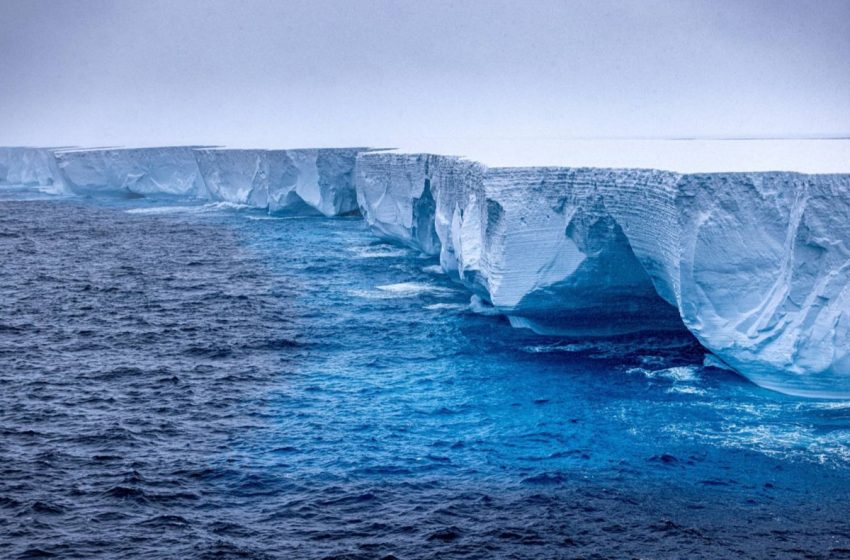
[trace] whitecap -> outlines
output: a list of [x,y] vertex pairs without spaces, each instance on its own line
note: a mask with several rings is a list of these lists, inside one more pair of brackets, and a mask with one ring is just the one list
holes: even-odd
[[636,373],[641,374],[650,379],[662,379],[674,382],[687,383],[691,383],[700,381],[700,377],[698,373],[699,368],[695,366],[679,366],[655,370],[643,368],[631,368],[626,373]]
[[441,296],[447,296],[456,293],[452,289],[430,284],[414,282],[402,282],[398,283],[376,286],[375,290],[367,290],[359,289],[348,291],[353,296],[365,299],[392,299],[416,297],[424,295]]
[[676,393],[680,394],[703,395],[707,394],[706,390],[698,387],[690,386],[675,385],[666,390],[667,394],[672,394]]
[[204,213],[235,210],[236,211],[246,210],[255,208],[244,204],[222,201],[224,202],[216,202],[199,205],[184,205],[162,206],[142,207],[129,209],[124,212],[131,214],[162,215],[167,214],[194,213]]
[[402,248],[373,246],[368,246],[366,247],[348,247],[347,250],[354,255],[354,258],[362,259],[373,258],[392,258],[408,256],[409,254],[408,250]]
[[448,288],[425,283],[413,282],[403,282],[399,283],[391,284],[377,286],[377,289],[382,291],[400,295],[405,297],[410,296],[415,296],[424,294],[445,295],[455,293],[455,290]]
[[221,202],[216,202],[205,204],[201,207],[204,211],[231,210],[237,210],[256,209],[256,208],[246,204],[241,203],[237,203],[226,201],[219,201]]
[[449,311],[453,311],[468,310],[468,305],[464,304],[438,303],[424,306],[424,309],[428,310],[437,311],[445,310]]
[[189,213],[199,212],[199,206],[159,206],[155,207],[134,208],[124,211],[128,214],[136,214],[155,215],[166,214]]

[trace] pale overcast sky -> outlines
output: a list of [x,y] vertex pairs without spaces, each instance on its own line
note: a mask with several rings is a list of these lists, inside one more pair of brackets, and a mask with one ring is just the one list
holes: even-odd
[[273,147],[352,145],[401,145],[413,138],[445,138],[490,141],[580,137],[841,135],[850,132],[850,0],[650,0],[638,1],[358,0],[252,1],[166,0],[0,0],[0,145],[136,145],[197,143]]

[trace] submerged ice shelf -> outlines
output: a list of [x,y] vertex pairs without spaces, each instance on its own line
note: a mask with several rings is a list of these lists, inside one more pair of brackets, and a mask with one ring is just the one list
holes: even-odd
[[369,151],[364,148],[276,150],[243,150],[195,147],[75,150],[0,147],[0,184],[31,184],[79,194],[162,194],[231,202],[278,213],[320,213],[330,217],[358,211],[377,234],[439,258],[441,268],[516,326],[562,336],[605,336],[643,331],[688,329],[715,356],[761,386],[796,395],[850,397],[850,183],[850,174],[814,175],[779,172],[687,174],[647,169],[540,167],[490,168],[466,159],[440,155]]

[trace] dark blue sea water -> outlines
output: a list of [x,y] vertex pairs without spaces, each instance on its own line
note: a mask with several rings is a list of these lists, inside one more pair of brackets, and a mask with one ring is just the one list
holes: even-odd
[[759,389],[728,371],[702,367],[703,351],[686,333],[588,341],[547,338],[510,328],[503,318],[472,313],[468,293],[435,272],[434,261],[376,239],[358,218],[273,218],[229,207],[162,200],[36,200],[8,190],[0,204],[0,558],[482,558],[849,558],[850,546],[850,403],[793,399]]

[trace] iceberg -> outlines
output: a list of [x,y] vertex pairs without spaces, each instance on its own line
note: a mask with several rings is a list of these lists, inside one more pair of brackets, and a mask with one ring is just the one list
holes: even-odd
[[34,187],[44,187],[46,191],[58,194],[65,192],[65,188],[55,160],[53,150],[48,148],[14,147],[0,147],[0,185],[12,185]]
[[208,193],[194,156],[194,147],[188,146],[173,147],[92,149],[86,150],[64,150],[55,152],[56,161],[64,182],[71,191],[77,194],[92,195],[100,194],[137,195],[163,194],[202,198],[208,198]]
[[347,214],[358,210],[353,178],[356,155],[366,148],[270,150],[252,149],[215,149],[195,149],[197,163],[212,199],[247,205],[252,207],[266,209],[272,213],[318,213],[328,216]]
[[850,220],[850,175],[810,175],[778,172],[683,174],[657,170],[572,168],[488,168],[457,158],[431,155],[374,153],[359,155],[356,184],[362,215],[380,235],[440,257],[442,267],[518,326],[549,335],[606,335],[645,330],[687,329],[719,359],[761,386],[799,396],[850,397]]
[[542,167],[488,167],[461,157],[352,148],[330,149],[244,150],[190,147],[88,149],[0,148],[0,184],[34,186],[56,193],[145,195],[164,194],[243,204],[273,213],[315,213],[333,217],[358,211],[378,235],[438,258],[441,270],[469,288],[477,310],[506,315],[514,326],[558,336],[605,336],[636,332],[688,329],[712,355],[711,363],[728,366],[763,387],[799,396],[850,398],[850,174],[806,174],[786,172],[686,173],[649,169]]

